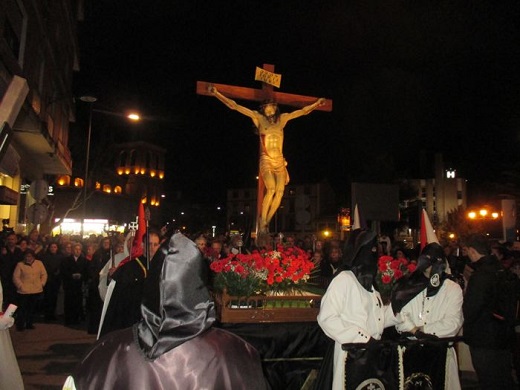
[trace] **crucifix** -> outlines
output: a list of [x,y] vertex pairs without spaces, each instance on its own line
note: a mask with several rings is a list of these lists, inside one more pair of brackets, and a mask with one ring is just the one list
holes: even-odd
[[[260,137],[260,152],[256,225],[257,241],[260,234],[267,234],[270,222],[281,202],[285,186],[289,182],[289,177],[286,167],[287,163],[283,157],[282,149],[283,145],[283,129],[288,121],[307,114],[314,110],[332,111],[332,101],[327,99],[278,92],[273,90],[273,85],[279,87],[281,76],[274,73],[274,65],[264,64],[262,69],[257,68],[255,79],[262,81],[262,89],[257,89],[198,81],[196,90],[197,94],[216,97],[227,106],[251,118],[257,129]],[[249,109],[238,104],[233,99],[262,102],[261,112]],[[278,104],[300,108],[292,112],[280,114]]]

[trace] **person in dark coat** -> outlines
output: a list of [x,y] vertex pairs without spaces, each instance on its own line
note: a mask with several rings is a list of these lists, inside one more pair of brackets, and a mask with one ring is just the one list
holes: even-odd
[[13,282],[13,273],[17,263],[23,260],[23,252],[17,245],[18,237],[14,232],[10,232],[6,237],[6,245],[1,249],[0,256],[0,275],[3,288],[3,306],[5,307],[0,308],[4,312],[9,304],[16,302],[17,296],[17,289]]
[[59,250],[58,244],[54,242],[51,242],[42,257],[42,261],[47,272],[48,277],[47,282],[44,288],[44,302],[43,300],[44,317],[45,321],[56,321],[56,312],[58,295],[61,285],[61,276],[60,271],[61,263],[64,257]]
[[64,315],[65,325],[76,325],[85,319],[83,303],[83,286],[87,279],[87,261],[85,257],[82,253],[82,245],[79,243],[73,244],[72,255],[64,258],[61,264],[60,270],[63,282],[64,298]]
[[512,348],[516,343],[514,329],[505,321],[501,321],[493,315],[495,302],[497,278],[496,274],[502,267],[499,260],[490,254],[490,247],[487,237],[479,235],[472,235],[464,241],[473,271],[469,279],[463,303],[463,313],[464,317],[463,334],[465,341],[469,346],[473,365],[477,374],[480,385],[483,389],[514,389],[512,375]]
[[327,288],[330,282],[337,272],[341,264],[342,253],[341,249],[337,246],[333,246],[329,248],[328,253],[324,260],[320,264],[320,272],[325,288]]
[[[102,322],[99,334],[101,336],[115,330],[126,328],[136,323],[141,317],[141,302],[143,294],[144,283],[147,277],[149,265],[145,256],[121,261],[119,265],[113,273],[111,277],[115,283],[113,290],[108,303],[105,315]],[[148,240],[149,244],[149,254],[152,260],[160,244],[160,238],[157,232],[150,232]]]
[[112,254],[111,241],[109,237],[104,237],[101,241],[100,247],[96,250],[88,264],[88,296],[86,306],[88,318],[87,331],[90,334],[97,334],[103,305],[103,302],[100,296],[98,287],[99,283],[99,273],[111,258]]
[[179,233],[173,236],[165,247],[161,248],[152,262],[145,285],[140,322],[129,328],[112,332],[97,342],[67,379],[63,388],[83,390],[90,389],[111,389],[118,388],[130,390],[153,389],[167,389],[171,390],[202,389],[264,390],[268,388],[263,372],[259,355],[255,348],[239,337],[225,330],[214,327],[215,317],[214,303],[205,285],[204,272],[206,265],[202,255],[193,241]]

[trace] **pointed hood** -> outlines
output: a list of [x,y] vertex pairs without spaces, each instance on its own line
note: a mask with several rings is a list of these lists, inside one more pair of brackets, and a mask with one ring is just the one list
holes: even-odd
[[358,204],[356,203],[354,210],[354,219],[353,223],[352,230],[362,229],[366,229],[366,222],[362,219]]
[[[448,276],[445,271],[447,263],[442,246],[437,243],[432,243],[425,246],[420,255],[417,261],[417,266],[415,270],[412,274],[398,280],[392,291],[392,306],[394,313],[398,313],[406,304],[425,289],[427,289],[427,297],[435,296]],[[424,271],[431,266],[430,278],[424,276]]]
[[428,215],[424,209],[422,209],[421,220],[420,240],[421,244],[421,252],[427,244],[434,243],[439,243],[436,235],[434,231]]
[[348,269],[352,271],[362,286],[368,291],[372,291],[375,276],[377,273],[377,234],[372,231],[362,229],[358,229],[353,231],[345,247],[342,269]]
[[428,289],[427,296],[432,296],[437,293],[446,278],[447,260],[445,256],[443,248],[440,244],[434,242],[425,246],[418,259],[417,267],[414,273],[422,272],[431,266],[430,277],[428,281],[427,288]]
[[211,327],[215,320],[214,304],[206,287],[207,266],[200,252],[193,241],[178,233],[173,235],[169,242],[158,250],[151,263],[150,271],[146,281],[142,305],[141,304],[142,321],[134,327],[140,348],[148,359],[155,359],[163,354],[202,333]]

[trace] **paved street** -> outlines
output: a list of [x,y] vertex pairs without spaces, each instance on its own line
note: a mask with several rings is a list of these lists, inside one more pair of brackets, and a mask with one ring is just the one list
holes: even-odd
[[10,329],[12,341],[18,360],[26,390],[54,390],[61,389],[65,379],[95,340],[95,335],[90,335],[82,328],[73,329],[56,323],[51,324],[37,323],[34,330],[17,331],[14,326]]
[[[57,323],[50,324],[36,323],[34,330],[17,331],[14,327],[10,329],[12,341],[18,360],[26,390],[56,390],[61,389],[64,381],[95,340],[95,335],[89,335],[84,328],[70,328]],[[474,376],[465,371],[461,376],[463,389],[477,389]]]

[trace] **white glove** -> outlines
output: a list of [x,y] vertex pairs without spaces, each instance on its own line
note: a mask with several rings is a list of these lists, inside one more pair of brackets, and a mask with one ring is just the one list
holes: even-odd
[[411,316],[409,312],[402,312],[398,314],[402,315],[401,316],[401,321],[400,323],[396,325],[396,329],[399,333],[406,332],[410,332],[416,326],[414,322],[411,318]]
[[15,321],[14,322],[14,318],[10,316],[6,316],[2,315],[0,318],[0,330],[5,330],[13,326]]

